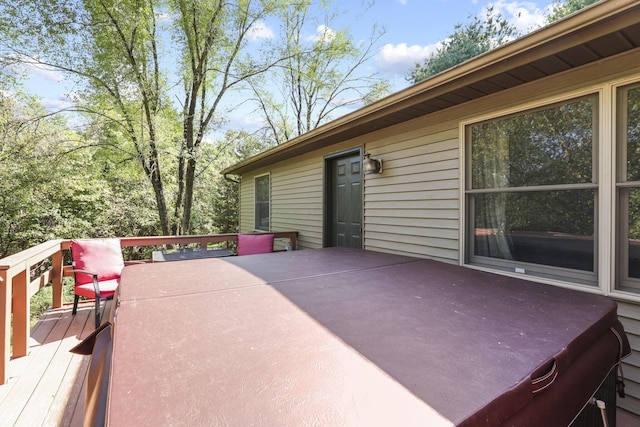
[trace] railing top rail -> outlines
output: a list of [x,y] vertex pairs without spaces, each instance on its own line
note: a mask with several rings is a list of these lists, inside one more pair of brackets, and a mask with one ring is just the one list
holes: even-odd
[[[237,235],[240,233],[228,233],[224,234],[198,235],[183,235],[161,236],[124,237],[119,238],[123,247],[138,246],[150,246],[168,244],[203,243],[233,241],[237,241]],[[298,231],[285,231],[283,232],[272,232],[269,234],[274,234],[276,238],[286,238],[297,237]],[[71,240],[64,240],[61,245],[61,249],[65,250],[69,248]]]
[[[139,246],[150,246],[168,244],[175,244],[198,243],[202,244],[218,242],[233,241],[237,241],[237,233],[229,233],[225,234],[197,235],[161,236],[127,237],[120,238],[122,247]],[[57,239],[45,242],[4,258],[0,259],[0,270],[9,270],[17,266],[24,267],[24,263],[33,262],[38,262],[51,255],[61,250],[67,250],[70,246],[71,239]],[[287,231],[283,232],[272,232],[276,238],[294,238],[298,235],[296,231]]]
[[4,258],[0,259],[0,270],[8,270],[16,266],[21,266],[26,262],[33,260],[37,262],[47,257],[60,250],[63,240],[59,239],[55,240],[50,240],[17,253],[8,256]]

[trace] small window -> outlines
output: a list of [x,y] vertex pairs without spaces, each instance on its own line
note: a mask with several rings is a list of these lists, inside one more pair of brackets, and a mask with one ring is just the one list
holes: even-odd
[[637,292],[640,288],[640,84],[618,88],[617,97],[618,101],[617,110],[617,144],[618,156],[616,188],[617,192],[618,226],[618,275],[618,288]]
[[551,278],[596,285],[597,244],[596,240],[597,184],[596,170],[597,96],[589,96],[468,126],[466,130],[468,147],[466,192],[467,214],[467,237],[466,260],[471,264]]
[[270,231],[270,174],[255,177],[255,229],[259,230]]

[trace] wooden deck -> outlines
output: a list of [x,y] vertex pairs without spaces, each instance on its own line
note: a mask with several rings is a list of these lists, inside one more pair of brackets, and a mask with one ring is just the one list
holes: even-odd
[[[90,356],[74,355],[68,351],[93,330],[92,301],[80,306],[77,316],[71,316],[71,305],[47,311],[33,329],[28,356],[12,360],[9,366],[9,382],[0,386],[0,427],[11,426],[83,426],[85,392],[84,385]],[[640,418],[618,408],[617,427],[640,427]]]
[[94,329],[93,302],[80,304],[76,317],[71,315],[72,307],[68,305],[47,311],[32,330],[28,356],[11,360],[9,367],[9,383],[0,386],[0,426],[83,426],[85,392],[84,385],[90,357],[72,354],[68,351]]

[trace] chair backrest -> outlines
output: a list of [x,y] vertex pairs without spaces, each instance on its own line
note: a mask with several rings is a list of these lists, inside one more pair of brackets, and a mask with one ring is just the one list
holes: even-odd
[[[85,270],[97,274],[99,281],[115,279],[119,278],[124,267],[124,261],[121,247],[120,240],[116,238],[109,238],[107,239],[80,239],[71,241],[71,252],[74,269]],[[75,279],[76,285],[90,283],[93,279],[91,275],[82,273],[75,273]]]
[[245,255],[265,253],[273,252],[274,234],[238,234],[238,255]]

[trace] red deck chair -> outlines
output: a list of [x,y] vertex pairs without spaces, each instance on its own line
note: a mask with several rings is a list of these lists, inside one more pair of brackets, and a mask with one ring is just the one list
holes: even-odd
[[274,234],[238,234],[238,256],[245,255],[267,253],[273,252]]
[[76,315],[79,297],[95,298],[95,327],[99,328],[101,321],[100,300],[112,298],[119,284],[121,272],[124,267],[124,261],[119,238],[114,238],[108,239],[92,239],[72,240],[70,249],[75,280],[74,291],[75,295],[72,315]]

